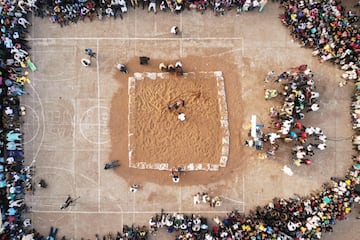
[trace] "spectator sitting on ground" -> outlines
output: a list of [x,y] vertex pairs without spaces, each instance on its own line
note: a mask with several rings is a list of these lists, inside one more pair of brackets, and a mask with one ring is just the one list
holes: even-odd
[[150,60],[150,58],[146,56],[141,56],[140,58],[139,56],[140,64],[143,65],[147,65],[149,60]]

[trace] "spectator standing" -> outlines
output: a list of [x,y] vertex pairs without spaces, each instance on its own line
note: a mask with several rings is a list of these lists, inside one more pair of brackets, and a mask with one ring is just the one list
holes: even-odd
[[156,5],[156,0],[150,0],[149,7],[148,6],[148,11],[149,13],[152,9],[156,15],[157,14]]

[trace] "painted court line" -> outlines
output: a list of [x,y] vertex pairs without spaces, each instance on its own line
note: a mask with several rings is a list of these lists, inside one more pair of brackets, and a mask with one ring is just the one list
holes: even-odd
[[110,38],[104,37],[69,37],[49,38],[38,38],[34,37],[36,38],[26,38],[27,41],[31,41],[52,40],[134,40],[155,41],[171,41],[202,40],[243,40],[243,38],[241,37],[195,37],[175,38],[163,38],[149,37],[145,38],[139,37],[113,37],[115,38],[109,37]]
[[[100,82],[99,63],[98,58],[99,54],[99,40],[97,40],[96,43],[97,48],[96,52],[97,56],[96,55],[97,79],[97,101],[98,109],[97,107],[98,123],[98,134],[97,139],[98,137],[98,142],[100,142],[101,132],[100,123],[101,125],[100,118],[100,113],[101,115],[100,108]],[[98,144],[97,150],[98,162],[98,211],[100,211],[101,203],[100,205],[101,195],[101,170],[101,144]]]
[[[131,38],[127,37],[109,38],[96,37],[92,38],[87,38],[69,37],[67,38],[28,38],[27,41],[59,40],[96,40],[96,52],[99,57],[99,41],[104,40],[128,40],[163,41],[180,41],[180,56],[184,55],[183,54],[183,41],[197,40],[201,41],[214,40],[225,41],[230,40],[239,40],[243,42],[243,37],[232,37],[228,38],[220,37],[203,37],[171,38],[161,38],[151,37],[147,38],[135,37]],[[101,144],[98,144],[97,150],[98,170],[98,177],[97,181],[98,187],[98,207],[97,211],[49,211],[33,210],[32,213],[51,213],[84,214],[121,214],[123,219],[124,214],[133,214],[133,221],[135,218],[135,214],[153,214],[158,212],[156,211],[135,211],[136,207],[135,194],[134,199],[133,211],[101,211],[101,192],[100,188],[101,180],[101,171],[102,167],[101,158]],[[100,118],[101,113],[100,109],[100,98],[101,96],[100,81],[99,60],[97,56],[96,60],[97,82],[97,103],[98,109],[97,113],[98,117],[98,123],[82,123],[86,126],[98,126],[98,130],[97,137],[100,143],[101,131],[100,126],[105,126],[105,124],[101,123]],[[179,211],[185,214],[191,213],[206,214],[216,214],[227,213],[232,210],[222,210],[202,211],[192,210],[182,211],[182,187],[180,186],[179,196],[180,200],[179,209],[176,210],[166,211],[170,213]],[[231,199],[231,201],[240,203],[244,203],[242,202]],[[241,50],[243,53],[244,49],[243,47],[241,48],[235,51]],[[243,192],[245,186],[243,180]],[[54,124],[57,125],[68,125],[66,124]],[[243,212],[245,208],[243,204]],[[44,114],[43,110],[41,114]]]
[[[32,210],[31,213],[53,213],[74,214],[116,214],[114,215],[121,214],[121,215],[128,214],[155,214],[160,212],[158,211],[99,211],[95,212],[87,211],[70,211],[72,210],[62,211],[36,210]],[[233,209],[226,210],[212,211],[205,211],[191,210],[183,211],[179,212],[178,210],[168,210],[165,212],[170,214],[174,213],[178,213],[189,214],[193,213],[202,214],[210,214],[227,213],[231,212]]]

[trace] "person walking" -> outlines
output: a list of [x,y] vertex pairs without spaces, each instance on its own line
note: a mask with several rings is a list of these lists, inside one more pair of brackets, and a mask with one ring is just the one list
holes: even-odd
[[75,199],[74,199],[69,195],[65,202],[64,203],[61,207],[60,209],[62,210],[67,208],[79,198],[81,197],[79,197]]
[[96,58],[96,53],[94,52],[93,51],[91,48],[86,48],[85,50],[85,54],[89,56],[91,60],[91,58]]
[[60,209],[62,210],[65,209],[70,206],[70,205],[73,201],[73,200],[70,195],[69,195],[67,199],[66,199],[64,203],[61,207]]

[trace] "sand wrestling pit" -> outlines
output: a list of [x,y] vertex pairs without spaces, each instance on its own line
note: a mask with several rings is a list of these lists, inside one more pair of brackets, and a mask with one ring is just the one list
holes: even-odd
[[[182,76],[178,76],[168,73],[136,73],[128,79],[129,109],[128,121],[129,125],[128,132],[129,168],[169,170],[181,168],[186,171],[201,170],[209,170],[213,171],[226,166],[229,152],[229,139],[228,116],[223,76],[221,72],[201,72],[199,73],[186,73]],[[182,99],[186,105],[169,111],[168,105]],[[178,113],[184,113],[187,118],[183,121],[178,119]]]

